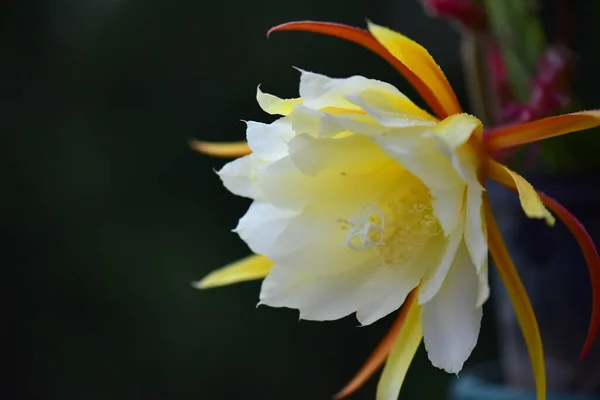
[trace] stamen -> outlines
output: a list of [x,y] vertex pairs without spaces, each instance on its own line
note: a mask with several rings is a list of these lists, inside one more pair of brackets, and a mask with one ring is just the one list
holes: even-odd
[[385,216],[382,210],[379,209],[377,204],[368,204],[360,207],[356,217],[350,217],[347,221],[351,227],[347,232],[345,245],[354,250],[361,251],[373,247],[384,245]]

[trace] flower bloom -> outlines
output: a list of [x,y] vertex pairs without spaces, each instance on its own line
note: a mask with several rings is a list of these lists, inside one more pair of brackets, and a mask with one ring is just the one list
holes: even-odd
[[[505,246],[489,206],[484,186],[489,177],[518,192],[525,215],[555,224],[550,209],[569,227],[583,250],[596,289],[600,265],[598,253],[582,225],[558,203],[535,190],[524,178],[493,160],[490,154],[501,150],[600,125],[600,111],[574,113],[495,129],[484,137],[481,121],[463,112],[452,89],[438,65],[424,48],[398,33],[370,23],[367,31],[336,24],[299,21],[278,26],[271,31],[305,30],[341,37],[363,45],[386,59],[412,83],[434,114],[420,108],[390,84],[358,76],[338,79],[300,70],[299,98],[283,99],[257,91],[257,101],[265,112],[280,117],[270,124],[247,122],[247,143],[193,143],[199,151],[217,156],[241,156],[218,171],[225,187],[235,194],[254,200],[235,230],[255,254],[210,274],[196,285],[202,289],[263,277],[259,304],[298,309],[303,320],[335,320],[354,313],[361,324],[368,325],[401,308],[399,315],[390,331],[352,382],[337,395],[340,399],[355,390],[385,362],[377,393],[377,399],[396,399],[410,363],[422,339],[432,364],[451,373],[458,373],[478,341],[483,303],[488,299],[488,249],[512,299],[529,350],[537,387],[537,399],[545,399],[546,391],[542,343],[531,304]],[[584,352],[589,349],[598,327],[598,295],[594,289],[594,309]]]

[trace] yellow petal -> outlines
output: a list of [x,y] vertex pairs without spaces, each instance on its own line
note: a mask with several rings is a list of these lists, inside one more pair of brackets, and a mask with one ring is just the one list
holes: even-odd
[[422,339],[422,333],[420,313],[421,309],[416,300],[418,296],[413,292],[403,307],[407,307],[407,312],[405,320],[392,348],[379,381],[377,389],[376,400],[397,400],[402,385],[409,367],[420,344]]
[[536,390],[537,400],[546,400],[546,383],[545,368],[542,342],[536,318],[531,304],[525,289],[520,279],[517,271],[507,250],[504,242],[490,208],[489,202],[485,199],[485,205],[486,219],[488,227],[488,236],[490,251],[500,276],[505,285],[514,307],[518,321],[520,325],[530,357],[534,376],[536,384]]
[[282,99],[276,96],[262,92],[258,86],[256,97],[260,107],[269,114],[276,115],[281,115],[285,116],[290,114],[296,104],[300,104],[302,100],[300,98],[286,99]]
[[525,214],[530,218],[545,219],[548,225],[553,226],[555,222],[555,218],[546,208],[536,191],[530,183],[521,176],[507,167],[492,160],[488,160],[488,177],[497,181],[505,186],[518,191],[520,202]]
[[437,115],[441,118],[462,112],[460,105],[453,90],[442,71],[433,58],[424,47],[401,34],[384,27],[369,23],[368,28],[370,32],[380,44],[384,47],[413,73],[418,76],[436,97],[446,115]]
[[189,144],[192,149],[201,153],[217,157],[222,157],[227,158],[244,156],[251,153],[251,150],[246,142],[231,142],[227,143],[213,142],[207,142],[195,140],[191,140]]
[[368,379],[384,364],[395,342],[399,332],[403,327],[409,310],[414,300],[415,294],[413,291],[407,298],[400,311],[397,318],[388,332],[375,349],[351,381],[340,391],[334,396],[334,400],[340,400],[347,397],[363,386]]
[[480,135],[483,128],[481,121],[475,117],[468,114],[463,113],[453,115],[441,121],[433,130],[438,135],[443,138],[447,145],[453,149],[456,149],[468,141],[473,134]]
[[282,24],[270,29],[267,36],[274,32],[281,31],[306,31],[328,35],[341,38],[358,44],[366,48],[379,55],[401,73],[415,88],[418,93],[422,96],[424,100],[432,109],[438,117],[443,118],[449,116],[433,91],[422,79],[400,60],[393,55],[380,43],[376,40],[374,36],[365,30],[341,24],[324,22],[306,21],[296,21]]
[[486,143],[489,151],[493,152],[512,147],[539,141],[545,139],[595,127],[600,125],[600,110],[592,110],[550,117],[526,123],[495,129],[486,136]]
[[209,273],[206,277],[199,281],[193,283],[193,287],[200,289],[222,286],[245,281],[263,278],[268,274],[274,263],[264,256],[258,255],[252,255],[238,261]]

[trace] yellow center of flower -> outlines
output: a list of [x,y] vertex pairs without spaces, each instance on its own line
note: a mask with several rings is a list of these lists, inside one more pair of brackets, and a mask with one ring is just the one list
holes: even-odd
[[378,203],[367,204],[359,207],[356,215],[343,221],[342,227],[347,230],[345,244],[354,250],[360,251],[369,250],[375,250],[383,265],[393,267],[406,265],[425,247],[430,239],[443,231],[433,212],[430,193],[425,185],[417,178],[407,171],[403,171],[396,184],[382,197]]

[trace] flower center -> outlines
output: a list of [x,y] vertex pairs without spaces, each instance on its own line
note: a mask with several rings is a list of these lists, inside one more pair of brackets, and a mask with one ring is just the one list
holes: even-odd
[[345,245],[356,251],[374,250],[384,266],[399,267],[407,264],[424,249],[431,238],[440,234],[442,230],[431,205],[431,197],[427,188],[421,181],[405,170],[397,182],[381,199],[379,203],[367,204],[358,208],[356,216],[345,219],[346,239]]

